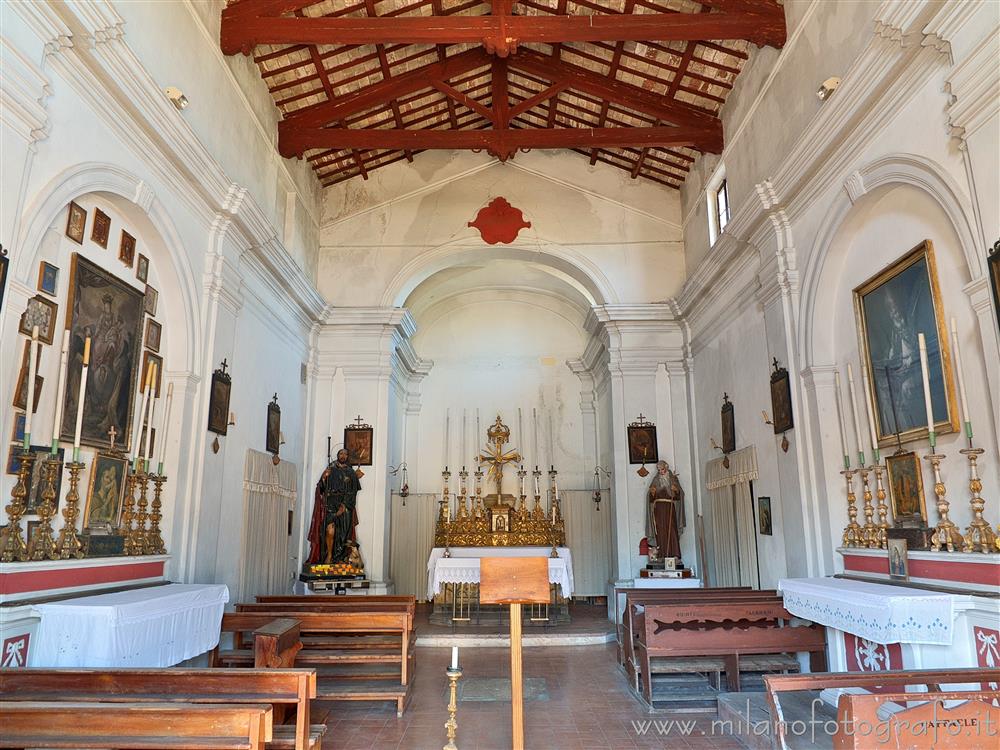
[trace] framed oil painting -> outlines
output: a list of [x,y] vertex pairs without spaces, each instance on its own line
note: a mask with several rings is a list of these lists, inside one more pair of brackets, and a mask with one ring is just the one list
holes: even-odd
[[122,229],[119,251],[119,260],[128,267],[132,268],[134,263],[136,246],[136,239],[131,234]]
[[217,434],[225,436],[228,430],[228,420],[231,389],[231,377],[226,370],[227,366],[225,360],[221,366],[213,372],[211,386],[208,423],[208,430]]
[[[43,501],[42,494],[45,488],[43,467],[49,456],[50,446],[34,446],[30,449],[35,458],[29,480],[28,493],[25,498],[27,515],[36,515]],[[64,458],[64,449],[59,448],[57,452],[57,458],[60,463],[59,468],[55,473],[53,482],[55,491],[54,501],[57,512],[60,504],[62,475],[62,462]]]
[[22,450],[20,444],[9,446],[8,456],[5,470],[7,474],[16,475],[20,468],[20,457]]
[[277,393],[267,407],[265,446],[265,450],[270,453],[276,455],[280,452],[281,434],[280,426],[281,418],[281,411],[277,401]]
[[70,201],[65,235],[82,246],[84,243],[85,229],[87,214],[86,210],[74,202]]
[[879,444],[885,445],[905,442],[927,438],[926,415],[917,334],[923,333],[927,343],[931,398],[936,419],[935,429],[939,434],[957,430],[952,369],[944,316],[938,284],[932,243],[927,239],[898,261],[853,290],[864,372],[869,384]]
[[889,577],[893,579],[904,580],[908,580],[908,566],[907,543],[906,539],[898,538],[891,538],[887,540]]
[[157,290],[147,284],[145,288],[145,312],[155,317],[158,304],[158,294]]
[[[30,343],[26,343],[24,349],[20,368],[14,391],[14,397],[12,405],[16,408],[26,412],[27,400],[27,388],[29,373],[28,358],[30,350]],[[35,374],[35,389],[32,407],[32,413],[37,412],[45,377]],[[36,359],[36,371],[41,358],[41,352],[40,347]]]
[[773,535],[771,508],[771,498],[767,496],[762,496],[758,498],[758,512],[759,530],[761,535]]
[[94,224],[92,231],[91,240],[105,249],[107,249],[110,235],[111,218],[99,208],[95,208],[94,213]]
[[0,245],[0,311],[2,311],[3,307],[4,296],[9,265],[9,259],[4,249]]
[[656,429],[655,424],[647,421],[640,415],[639,419],[628,426],[627,431],[629,458],[630,464],[656,463],[659,459]]
[[140,282],[145,283],[148,281],[149,261],[147,257],[140,253],[138,256],[136,264],[136,277]]
[[163,359],[159,356],[148,351],[143,352],[143,360],[141,372],[142,374],[139,385],[139,393],[143,392],[145,388],[145,375],[149,370],[150,363],[155,364],[156,369],[153,390],[154,394],[161,394]]
[[352,424],[344,428],[344,447],[348,452],[348,464],[362,466],[373,466],[373,439],[374,429],[368,424]]
[[159,352],[161,339],[162,325],[151,319],[147,319],[146,324],[145,347],[154,352]]
[[14,414],[14,420],[11,438],[12,443],[20,444],[23,440],[25,431],[26,419],[26,415],[22,411]]
[[28,300],[26,308],[20,319],[18,332],[31,337],[34,325],[39,327],[39,340],[46,344],[52,344],[54,338],[57,322],[58,304],[40,295],[36,296]]
[[776,358],[773,363],[775,370],[770,377],[770,384],[774,434],[781,434],[793,428],[793,420],[789,373],[786,368],[779,367]]
[[84,342],[88,335],[92,340],[91,356],[80,442],[96,448],[110,448],[109,429],[114,426],[119,444],[127,444],[131,427],[140,357],[143,320],[143,293],[75,253],[72,260],[69,288],[67,326],[70,331],[69,359],[60,438],[68,441],[73,439]]
[[728,454],[736,451],[735,419],[734,416],[734,407],[728,398],[728,394],[724,394],[724,400],[721,409],[722,449],[724,454]]
[[111,532],[118,524],[127,477],[128,458],[98,452],[93,461],[83,519],[83,528],[88,531]]
[[887,477],[891,508],[895,527],[915,527],[922,528],[927,526],[927,512],[923,485],[921,461],[917,453],[909,452],[886,457]]
[[37,289],[47,295],[55,297],[57,293],[57,287],[59,268],[42,260],[39,265],[39,272],[37,284]]

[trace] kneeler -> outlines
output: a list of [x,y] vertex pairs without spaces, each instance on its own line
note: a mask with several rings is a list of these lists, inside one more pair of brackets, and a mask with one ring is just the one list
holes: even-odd
[[512,750],[524,750],[522,651],[521,637],[523,604],[544,604],[550,601],[548,557],[502,557],[498,558],[482,558],[480,562],[480,603],[510,605],[510,629],[512,732]]

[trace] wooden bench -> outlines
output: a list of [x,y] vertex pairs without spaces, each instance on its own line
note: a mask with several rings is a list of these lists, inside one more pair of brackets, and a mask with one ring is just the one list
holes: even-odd
[[[295,664],[317,667],[320,671],[317,683],[317,699],[322,700],[353,701],[391,700],[396,702],[397,714],[401,716],[408,702],[413,663],[409,624],[411,620],[406,611],[306,611],[304,607],[301,611],[237,612],[223,614],[221,631],[234,634],[234,650],[214,649],[209,655],[210,666],[242,666],[251,663],[247,657],[251,652],[244,645],[245,636],[278,618],[297,619],[303,637],[393,635],[398,645],[393,650],[356,648],[316,648],[299,650]],[[393,665],[392,671],[372,675],[372,665]],[[331,668],[337,668],[337,674],[330,674]]]
[[258,704],[132,703],[53,701],[6,701],[0,701],[0,748],[107,748],[195,750],[261,750],[271,738],[271,707]]
[[789,624],[792,618],[779,601],[765,600],[723,602],[684,602],[673,604],[654,603],[645,605],[643,613],[633,613],[639,633],[636,649],[637,668],[640,672],[641,695],[652,705],[652,659],[659,657],[722,657],[729,692],[740,691],[740,659],[745,655],[810,653],[811,670],[822,671],[825,667],[825,628],[816,625],[793,627]]
[[[70,668],[32,669],[0,669],[0,700],[11,702],[66,703],[178,703],[203,705],[222,704],[259,704],[274,709],[268,716],[268,747],[272,749],[308,750],[319,746],[326,725],[310,726],[310,700],[316,697],[317,679],[314,669],[162,669],[78,669]],[[269,727],[272,720],[277,724],[285,708],[296,710],[295,725]]]
[[861,693],[843,693],[838,698],[837,728],[832,745],[838,750],[866,750],[871,747],[903,748],[910,750],[928,750],[942,748],[965,748],[975,750],[1000,745],[1000,689],[990,686],[1000,683],[1000,668],[973,668],[944,670],[900,670],[879,672],[815,673],[800,675],[769,675],[764,678],[773,722],[776,728],[776,746],[783,750],[788,748],[786,721],[791,719],[783,714],[779,694],[785,692],[815,691],[834,688],[860,688],[880,691]]

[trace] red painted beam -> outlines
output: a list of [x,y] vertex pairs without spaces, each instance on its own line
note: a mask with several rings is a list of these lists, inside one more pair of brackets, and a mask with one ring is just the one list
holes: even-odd
[[531,43],[718,40],[745,39],[759,45],[781,47],[785,43],[786,31],[783,12],[765,13],[672,13],[585,15],[509,16],[351,17],[329,18],[267,17],[238,14],[223,15],[220,37],[222,51],[226,54],[249,53],[259,44],[306,44],[335,45],[408,43],[413,44],[480,44],[501,57],[514,53],[520,44]]
[[553,129],[535,128],[508,130],[426,130],[318,128],[300,128],[287,130],[279,137],[279,152],[286,157],[300,156],[309,149],[395,149],[399,150],[460,149],[485,150],[503,159],[520,149],[601,148],[629,146],[638,147],[663,147],[684,146],[702,148],[716,137],[700,128],[682,127],[651,127],[647,128],[561,128]]

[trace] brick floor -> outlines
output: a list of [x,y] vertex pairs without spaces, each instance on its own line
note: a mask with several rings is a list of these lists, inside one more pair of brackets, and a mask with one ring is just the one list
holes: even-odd
[[[733,738],[712,736],[713,714],[672,714],[659,711],[651,713],[630,693],[623,675],[617,668],[614,645],[600,646],[528,648],[524,652],[524,677],[545,677],[549,700],[525,703],[525,741],[527,750],[628,750],[632,748],[695,748],[719,750],[743,750],[743,745]],[[313,721],[326,721],[328,728],[323,750],[441,750],[446,740],[444,725],[447,715],[447,679],[444,672],[450,660],[450,648],[421,647],[416,649],[416,673],[411,703],[401,719],[389,704],[316,703]],[[459,725],[457,743],[460,750],[502,750],[510,748],[510,702],[460,702],[457,719]],[[460,653],[464,677],[509,677],[509,653],[506,649],[469,648]],[[642,736],[632,722],[667,722],[673,719],[691,723],[686,728],[673,725],[661,734],[654,725]]]

